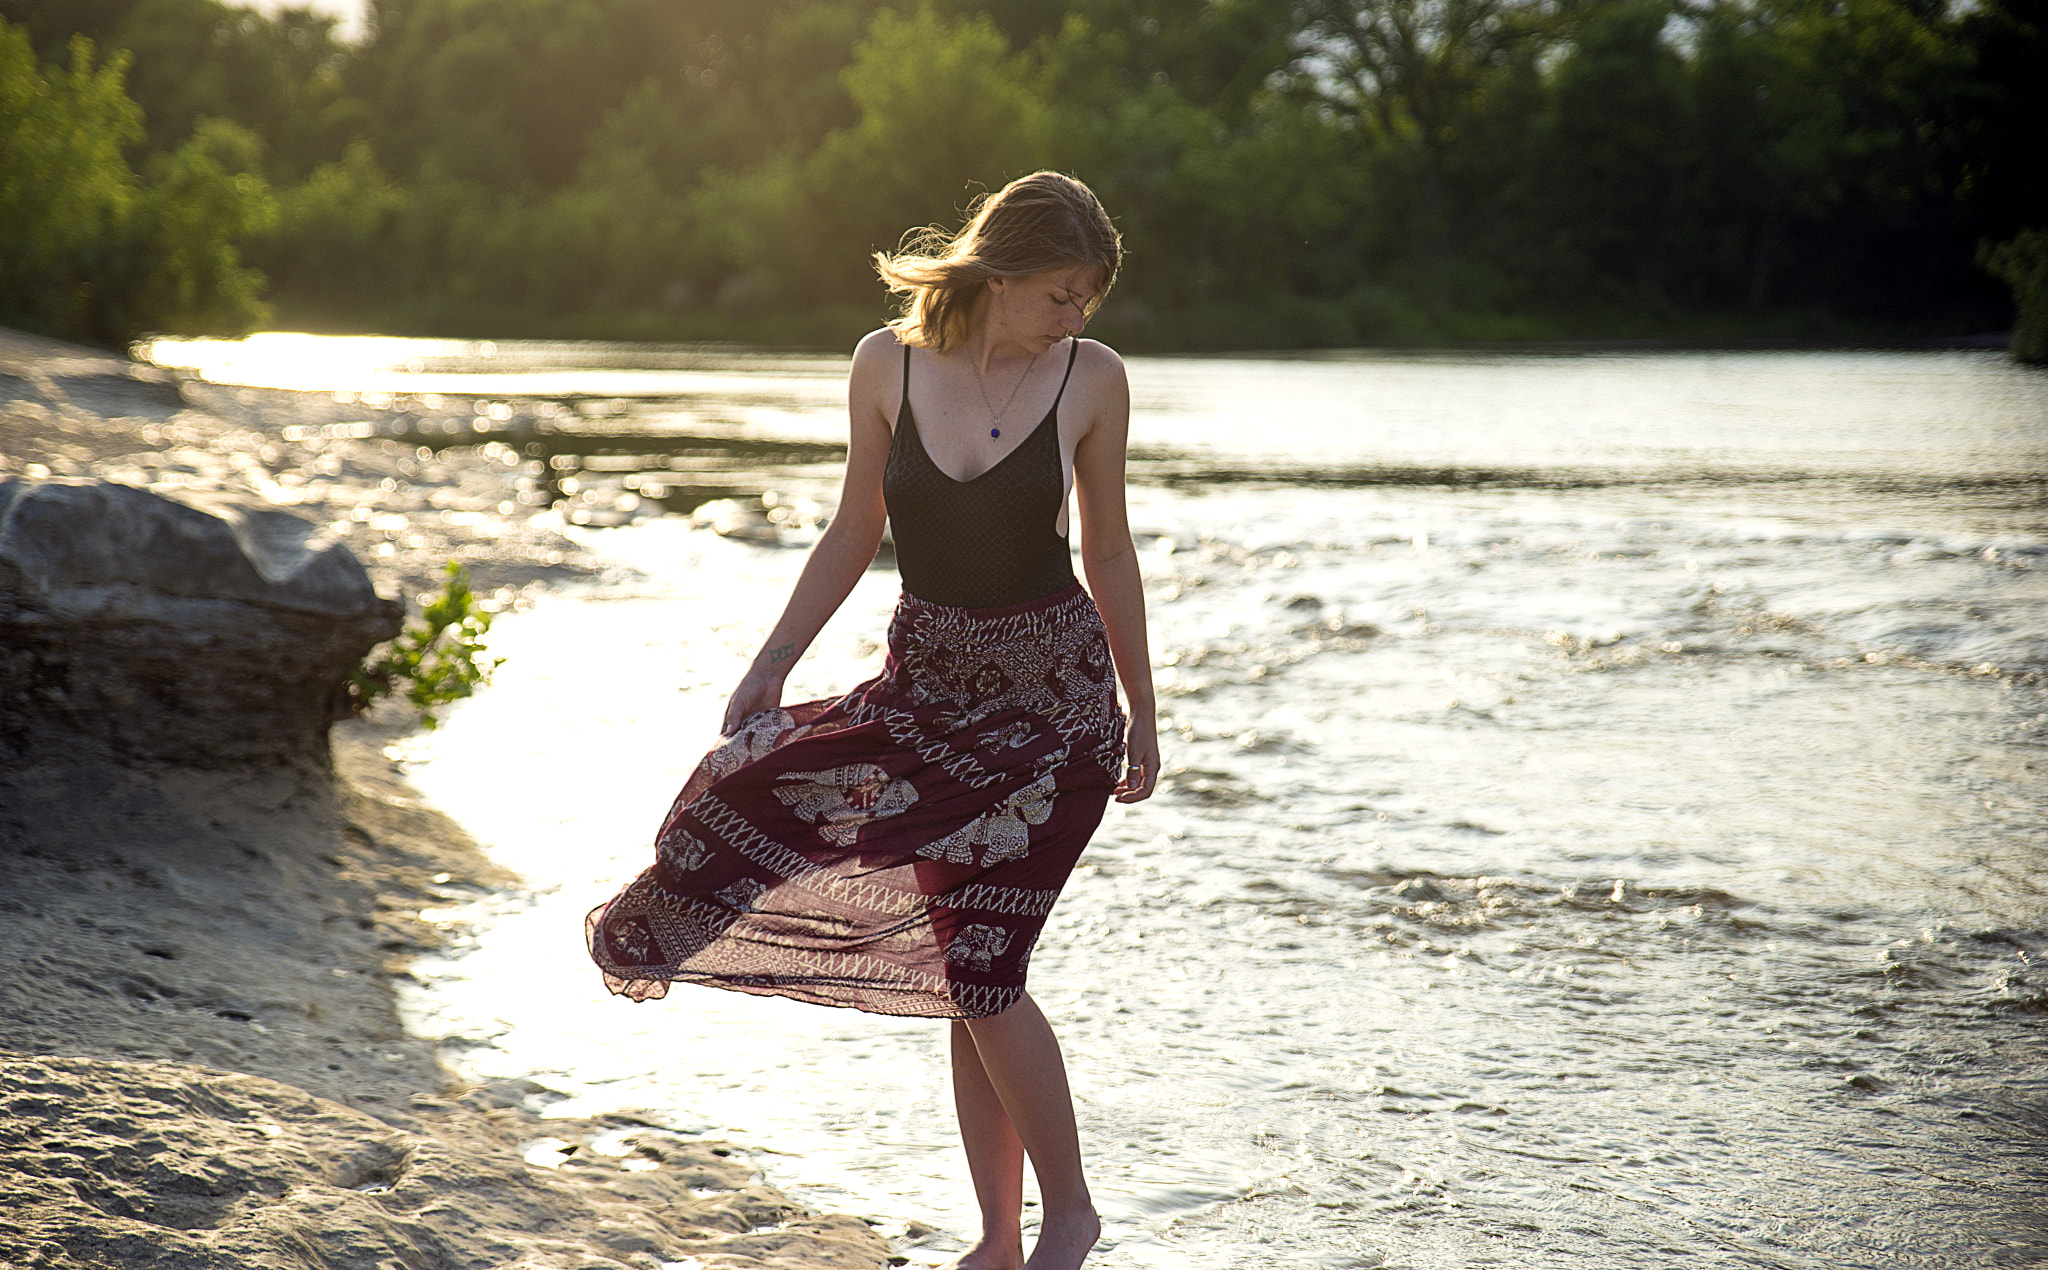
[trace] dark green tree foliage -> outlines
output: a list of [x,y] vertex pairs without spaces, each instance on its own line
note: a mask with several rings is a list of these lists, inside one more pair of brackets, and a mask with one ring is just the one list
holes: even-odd
[[225,119],[257,135],[280,178],[302,177],[317,157],[326,157],[347,127],[348,110],[340,105],[342,52],[332,37],[333,19],[297,10],[270,17],[212,0],[139,0],[108,43],[132,54],[129,91],[144,108],[150,148],[172,149],[208,119]]
[[1546,220],[1558,228],[1550,243],[1562,276],[1549,279],[1552,285],[1590,279],[1624,297],[1655,304],[1669,299],[1686,241],[1678,216],[1685,210],[1694,126],[1694,105],[1683,59],[1661,37],[1673,14],[1664,0],[1625,0],[1593,14],[1554,77],[1541,142],[1544,161],[1538,170]]
[[1987,249],[1984,261],[1987,267],[2011,286],[2018,309],[2011,349],[2018,360],[2034,363],[2048,363],[2048,230],[2032,229],[2023,232],[2010,241]]
[[562,187],[574,178],[596,128],[634,86],[677,65],[689,41],[681,13],[719,6],[679,5],[652,0],[376,0],[372,11],[377,37],[355,62],[350,79],[372,105],[370,136],[387,160],[408,171],[427,167],[499,190]]
[[129,12],[135,7],[137,0],[0,0],[0,19],[12,23],[27,34],[40,61],[52,64],[69,65],[72,37],[81,35],[98,45],[110,44]]
[[[50,63],[79,31],[127,57],[138,117],[106,98],[66,225],[31,241],[136,294],[135,309],[218,327],[251,295],[238,243],[272,280],[281,315],[294,326],[464,333],[738,338],[840,344],[882,314],[867,255],[923,223],[953,224],[977,194],[1037,166],[1055,166],[1090,181],[1126,234],[1129,263],[1104,332],[1133,346],[1282,345],[1599,335],[1836,335],[1960,331],[2009,320],[2007,292],[1976,262],[1984,245],[2048,223],[2043,0],[1982,0],[1963,13],[1930,0],[371,0],[370,29],[360,46],[336,43],[331,23],[302,11],[270,17],[198,0],[0,0]],[[128,240],[98,227],[151,224],[188,238],[200,220],[158,208],[206,206],[229,254],[174,253],[145,287]],[[80,312],[81,283],[58,268],[37,312]],[[276,218],[266,221],[258,178],[276,187]],[[104,330],[134,329],[135,316],[99,319]]]
[[2048,0],[2000,0],[1971,7],[1957,25],[1956,38],[1969,71],[1957,88],[1935,100],[1948,144],[1949,176],[1976,215],[1988,238],[2001,242],[2023,228],[2048,226],[2048,162],[2042,159],[2048,144]]
[[319,162],[337,157],[361,119],[362,104],[345,98],[341,76],[348,51],[333,37],[334,19],[304,10],[286,10],[272,17],[212,0],[0,0],[0,17],[26,29],[44,62],[65,64],[72,35],[83,34],[101,48],[129,55],[125,90],[141,109],[145,132],[139,140],[150,152],[169,152],[185,141],[207,119],[224,119],[259,137],[267,175],[275,179],[299,179]]

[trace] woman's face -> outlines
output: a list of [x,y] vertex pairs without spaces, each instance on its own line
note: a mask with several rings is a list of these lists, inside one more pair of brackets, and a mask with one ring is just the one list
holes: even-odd
[[1020,277],[990,279],[991,296],[990,317],[1001,326],[997,335],[1040,352],[1063,340],[1079,334],[1086,325],[1088,308],[1100,290],[1100,270],[1083,264]]

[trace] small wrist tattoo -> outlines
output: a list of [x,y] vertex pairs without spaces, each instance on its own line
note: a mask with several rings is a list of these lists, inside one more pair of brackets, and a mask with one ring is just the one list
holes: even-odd
[[792,642],[769,650],[768,659],[768,664],[772,666],[782,661],[795,657],[795,646]]

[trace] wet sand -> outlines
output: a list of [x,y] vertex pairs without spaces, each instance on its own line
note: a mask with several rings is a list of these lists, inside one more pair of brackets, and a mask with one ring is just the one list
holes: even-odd
[[[8,1197],[0,1266],[187,1267],[447,1267],[882,1266],[889,1251],[857,1217],[812,1214],[760,1183],[745,1150],[617,1116],[595,1121],[544,1119],[547,1091],[518,1079],[465,1089],[439,1064],[433,1039],[408,1036],[398,1022],[393,985],[449,934],[435,911],[515,881],[405,784],[383,750],[417,725],[396,711],[335,729],[333,769],[204,770],[49,764],[0,770],[0,958],[0,1193]],[[338,404],[291,394],[225,395],[202,408],[169,376],[96,351],[0,331],[0,473],[102,477],[155,487],[248,491],[377,534],[390,551],[358,550],[387,594],[425,589],[448,557],[469,563],[480,589],[507,603],[519,587],[589,572],[594,564],[518,500],[518,467],[472,446],[427,458],[374,439],[321,435],[296,446],[280,440],[282,427],[333,431]]]

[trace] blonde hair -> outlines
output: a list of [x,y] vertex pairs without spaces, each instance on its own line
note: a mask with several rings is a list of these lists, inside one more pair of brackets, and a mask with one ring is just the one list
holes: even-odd
[[1084,312],[1092,317],[1113,284],[1121,259],[1121,239],[1093,192],[1082,182],[1059,173],[1040,171],[1016,180],[971,206],[968,223],[955,235],[934,226],[909,231],[897,253],[875,253],[874,265],[891,292],[901,296],[901,315],[887,324],[903,343],[944,352],[964,342],[974,298],[989,278],[1018,277],[1080,266],[1098,269],[1102,283]]

